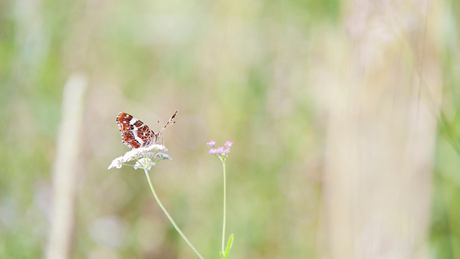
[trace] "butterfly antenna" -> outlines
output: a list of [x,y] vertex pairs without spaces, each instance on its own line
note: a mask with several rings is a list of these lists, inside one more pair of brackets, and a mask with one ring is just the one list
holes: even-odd
[[165,129],[170,126],[171,126],[177,122],[172,120],[176,117],[176,116],[178,112],[178,110],[175,111],[175,112],[168,121],[160,132],[160,133]]

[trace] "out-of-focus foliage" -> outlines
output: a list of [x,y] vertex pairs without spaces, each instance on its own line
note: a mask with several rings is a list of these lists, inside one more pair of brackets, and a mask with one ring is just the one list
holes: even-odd
[[[321,100],[314,100],[308,74],[316,66],[311,61],[312,41],[346,31],[344,15],[350,7],[338,0],[316,1],[198,1],[168,0],[97,1],[5,0],[0,2],[0,146],[0,160],[2,167],[0,175],[0,258],[40,258],[44,253],[50,224],[52,167],[55,157],[56,136],[61,116],[62,87],[74,72],[85,73],[89,82],[78,167],[77,196],[72,258],[194,258],[194,254],[178,235],[162,213],[151,194],[142,171],[124,167],[120,170],[106,170],[112,159],[129,150],[121,142],[115,118],[119,111],[129,112],[156,130],[178,108],[177,124],[164,132],[165,143],[173,160],[163,162],[151,170],[152,179],[163,202],[187,236],[206,258],[217,258],[220,245],[222,205],[222,174],[219,162],[208,154],[205,143],[213,139],[222,144],[228,139],[234,142],[227,164],[228,196],[227,233],[236,235],[230,258],[316,258],[318,251],[322,212],[322,169],[326,115],[321,113]],[[460,205],[460,155],[453,150],[452,143],[460,143],[459,121],[460,107],[459,46],[460,8],[457,1],[450,1],[447,20],[451,27],[441,57],[445,90],[444,107],[437,107],[446,114],[446,127],[440,126],[434,175],[431,246],[437,258],[460,258]],[[450,144],[446,139],[444,131],[452,132]]]
[[436,159],[436,164],[433,183],[434,187],[433,195],[432,220],[430,240],[437,258],[460,258],[460,242],[459,238],[460,232],[460,207],[457,202],[460,197],[460,176],[459,172],[460,166],[460,90],[459,52],[460,48],[459,42],[460,30],[460,4],[456,1],[452,1],[450,5],[451,9],[446,11],[446,22],[449,26],[444,30],[447,35],[444,45],[442,56],[444,91],[443,107],[439,111],[439,134]]

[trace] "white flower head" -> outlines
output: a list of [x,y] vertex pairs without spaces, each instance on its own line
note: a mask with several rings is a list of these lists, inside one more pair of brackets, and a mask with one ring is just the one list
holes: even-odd
[[123,160],[122,162],[123,158],[124,157],[119,157],[115,159],[114,159],[108,168],[108,169],[115,168],[120,169],[122,166]]
[[[163,145],[153,144],[155,145],[150,145],[146,147],[132,149],[132,150],[125,153],[125,155],[119,157],[113,160],[108,169],[115,168],[120,169],[124,163],[134,160],[138,161],[135,165],[135,169],[140,168],[144,168],[144,166],[148,166],[147,170],[154,166],[157,161],[151,160],[157,158],[163,159],[167,159],[171,160],[171,158],[163,152],[169,151]],[[143,159],[149,159],[151,165],[149,167],[147,163],[146,164],[147,160],[143,160]],[[142,159],[143,162],[139,163]]]
[[143,157],[136,162],[134,166],[134,169],[141,168],[145,169],[149,171],[153,165],[154,167],[155,165],[155,163],[148,157]]
[[160,152],[156,153],[153,157],[154,158],[160,158],[170,160],[172,160],[172,158],[168,155],[164,153]]

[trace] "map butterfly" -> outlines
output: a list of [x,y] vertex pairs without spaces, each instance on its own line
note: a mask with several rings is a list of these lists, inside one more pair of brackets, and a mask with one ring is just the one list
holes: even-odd
[[156,133],[140,120],[125,112],[121,112],[117,115],[116,120],[118,126],[121,134],[122,143],[133,149],[142,147],[146,147],[153,144],[156,144],[160,139],[162,131],[168,127],[176,123],[176,121],[172,122],[176,116],[179,110],[177,110],[171,117],[166,124],[160,131]]

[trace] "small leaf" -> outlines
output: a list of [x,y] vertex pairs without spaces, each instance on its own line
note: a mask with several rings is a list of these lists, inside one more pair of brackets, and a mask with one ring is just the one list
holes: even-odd
[[224,258],[227,258],[230,250],[233,244],[234,235],[232,233],[229,238],[225,253],[225,255],[226,257]]
[[226,257],[221,250],[220,252],[219,250],[219,253],[222,259],[225,259]]

